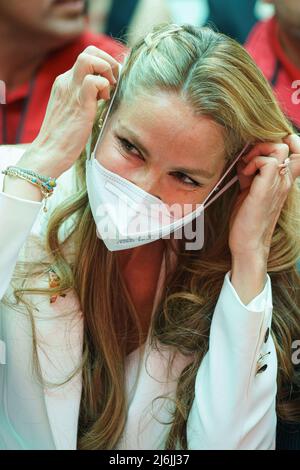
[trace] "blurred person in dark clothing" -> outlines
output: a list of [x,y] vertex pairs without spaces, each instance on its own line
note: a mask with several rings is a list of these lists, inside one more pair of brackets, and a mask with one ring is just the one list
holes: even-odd
[[157,24],[167,22],[172,22],[172,15],[166,0],[104,0],[100,2],[97,0],[92,0],[90,4],[90,19],[93,30],[97,32],[101,31],[125,43],[130,46],[132,46]]
[[252,27],[257,21],[254,12],[254,8],[257,0],[227,0],[226,2],[223,0],[207,0],[210,12],[208,20],[208,24],[217,26],[218,30],[244,44],[244,42]]
[[125,40],[130,22],[136,10],[139,0],[123,0],[121,6],[119,0],[113,0],[109,14],[107,20],[106,26],[106,30],[107,34],[111,34],[112,36],[122,40]]
[[0,79],[6,84],[6,104],[2,104],[0,110],[0,144],[30,143],[34,140],[38,133],[44,117],[52,86],[56,77],[70,68],[75,61],[79,53],[89,45],[94,45],[117,58],[122,54],[123,47],[112,39],[104,35],[90,33],[87,28],[86,12],[87,2],[82,0],[11,0],[0,0]]
[[272,85],[283,110],[293,123],[296,129],[300,132],[300,4],[299,0],[273,0],[266,3],[273,3],[275,7],[275,16],[267,21],[259,22],[252,31],[246,43],[247,49]]

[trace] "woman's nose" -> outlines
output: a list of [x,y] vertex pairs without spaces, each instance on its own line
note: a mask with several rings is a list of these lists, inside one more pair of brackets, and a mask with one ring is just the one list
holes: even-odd
[[158,178],[151,178],[146,176],[145,178],[135,178],[135,181],[131,181],[146,192],[159,199],[162,200],[161,188],[160,179]]

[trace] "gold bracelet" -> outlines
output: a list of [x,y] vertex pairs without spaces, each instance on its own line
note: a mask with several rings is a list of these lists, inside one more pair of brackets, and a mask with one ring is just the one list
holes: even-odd
[[44,198],[44,206],[43,208],[44,212],[47,212],[47,200],[53,193],[54,189],[57,185],[56,178],[42,176],[35,172],[31,170],[18,167],[14,166],[10,166],[1,172],[5,175],[18,177],[38,187],[41,191]]

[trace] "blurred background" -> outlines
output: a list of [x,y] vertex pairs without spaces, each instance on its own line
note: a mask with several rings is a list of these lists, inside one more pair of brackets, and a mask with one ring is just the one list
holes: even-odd
[[104,32],[125,41],[131,45],[140,37],[144,35],[154,24],[166,21],[172,21],[176,23],[189,23],[199,26],[209,23],[214,25],[221,31],[233,37],[243,43],[255,22],[259,20],[268,18],[274,14],[274,6],[259,0],[160,0],[89,0],[89,15],[91,27],[94,32]]

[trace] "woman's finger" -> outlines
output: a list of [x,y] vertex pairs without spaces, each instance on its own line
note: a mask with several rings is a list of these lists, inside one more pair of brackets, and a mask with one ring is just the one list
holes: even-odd
[[[278,191],[276,188],[280,188],[282,193],[286,194],[289,189],[291,188],[293,181],[291,173],[288,168],[286,174],[280,174],[280,164],[276,157],[256,157],[247,164],[242,173],[246,176],[256,175],[252,184],[251,189],[259,191],[256,194],[264,194],[266,190],[270,190],[275,188]],[[257,171],[260,173],[256,176]]]
[[[285,143],[275,143],[265,142],[256,144],[242,159],[240,164],[238,167],[238,173],[241,191],[251,186],[251,185],[256,173],[259,169],[256,165],[250,166],[246,173],[243,170],[247,167],[248,163],[258,157],[269,156],[276,159],[280,165],[289,155],[289,146]],[[260,160],[261,164],[265,160]]]
[[245,176],[249,176],[253,175],[260,169],[261,173],[265,172],[266,167],[269,171],[268,174],[270,174],[270,177],[274,177],[277,172],[279,175],[279,163],[276,157],[270,156],[268,157],[258,156],[249,161],[249,162],[245,167],[242,172]]
[[291,153],[300,155],[300,137],[296,134],[292,134],[290,135],[284,139],[283,140],[289,147]]
[[254,146],[249,153],[248,153],[242,158],[245,163],[248,163],[252,159],[259,156],[265,156],[272,155],[272,157],[276,157],[281,163],[289,156],[290,150],[289,145],[285,143],[271,143],[265,142],[267,143],[259,143]]
[[97,48],[96,46],[90,45],[83,52],[89,55],[98,57],[99,58],[104,60],[110,64],[114,75],[114,79],[118,80],[119,74],[119,64],[117,60],[115,59],[110,55],[101,49]]
[[288,136],[288,137],[284,139],[285,142],[289,147],[292,154],[290,156],[290,162],[289,169],[292,175],[293,179],[295,179],[300,176],[300,138],[297,134],[293,134]]
[[110,98],[110,85],[109,81],[105,78],[100,76],[92,75],[85,75],[79,94],[79,101],[82,106],[84,105],[88,106],[95,105],[96,107],[98,99],[109,100]]
[[112,86],[116,84],[116,82],[110,63],[102,59],[95,56],[84,53],[79,55],[79,56],[74,66],[73,73],[73,77],[74,81],[78,86],[82,83],[86,75],[99,75],[105,77],[109,81]]

